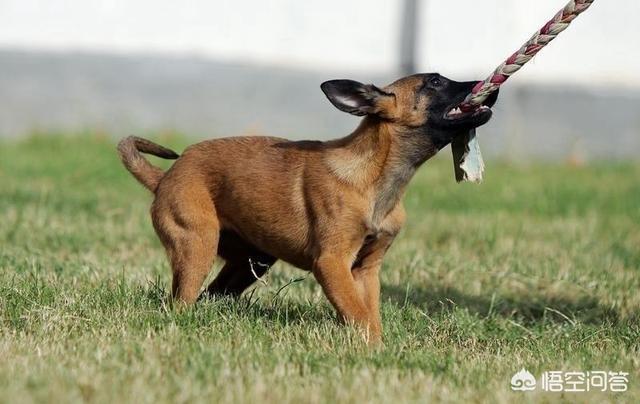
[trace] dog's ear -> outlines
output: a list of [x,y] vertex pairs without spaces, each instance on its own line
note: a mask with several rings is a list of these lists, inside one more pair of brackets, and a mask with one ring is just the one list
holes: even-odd
[[390,108],[395,105],[395,94],[388,93],[371,84],[366,85],[356,81],[350,80],[340,79],[327,81],[321,84],[321,89],[333,105],[340,110],[358,116],[363,116],[369,114],[377,115],[388,118],[391,114]]

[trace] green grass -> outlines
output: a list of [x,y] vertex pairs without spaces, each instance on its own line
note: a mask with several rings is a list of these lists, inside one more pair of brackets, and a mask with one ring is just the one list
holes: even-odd
[[[640,163],[595,163],[576,168],[559,163],[517,165],[495,161],[489,162],[485,181],[481,186],[454,183],[449,151],[424,165],[410,187],[405,201],[409,220],[384,262],[382,302],[385,347],[377,352],[366,349],[355,331],[340,326],[312,276],[283,264],[277,264],[264,284],[239,301],[223,300],[205,302],[182,312],[173,311],[167,298],[170,273],[163,251],[152,230],[148,213],[151,196],[121,167],[111,139],[90,135],[82,137],[37,137],[0,145],[0,402],[232,402],[315,402],[540,401],[640,401]],[[511,376],[523,366],[537,376],[548,370],[606,370],[630,372],[628,393],[515,393],[508,388]],[[180,149],[185,139],[170,138],[161,140]]]

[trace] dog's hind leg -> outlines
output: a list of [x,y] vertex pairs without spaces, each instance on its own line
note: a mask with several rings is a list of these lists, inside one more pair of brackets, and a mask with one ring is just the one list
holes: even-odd
[[214,280],[207,289],[206,293],[210,296],[238,296],[258,279],[264,275],[275,259],[269,262],[255,260],[248,256],[246,260],[239,261],[227,262]]
[[218,254],[226,261],[225,265],[207,289],[206,294],[210,296],[221,295],[238,296],[258,279],[264,275],[267,271],[275,262],[276,258],[263,252],[254,246],[246,242],[232,232],[222,231],[218,249]]
[[205,188],[192,187],[186,192],[182,193],[178,190],[172,190],[172,194],[165,198],[157,198],[152,208],[153,223],[157,233],[166,248],[173,272],[172,295],[175,300],[188,304],[195,302],[198,296],[203,283],[212,266],[216,253],[219,236],[219,223],[212,200]]

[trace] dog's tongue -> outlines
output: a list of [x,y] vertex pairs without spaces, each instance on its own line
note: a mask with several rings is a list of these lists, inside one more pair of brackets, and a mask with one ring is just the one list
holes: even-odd
[[463,134],[454,137],[451,144],[453,154],[455,175],[457,182],[468,181],[479,183],[483,178],[484,164],[480,150],[479,144],[476,135],[475,128]]

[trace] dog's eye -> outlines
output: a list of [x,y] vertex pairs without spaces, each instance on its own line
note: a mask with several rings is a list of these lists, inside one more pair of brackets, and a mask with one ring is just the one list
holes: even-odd
[[430,78],[429,82],[431,86],[436,87],[438,87],[442,85],[442,80],[438,77],[437,76],[435,77]]

